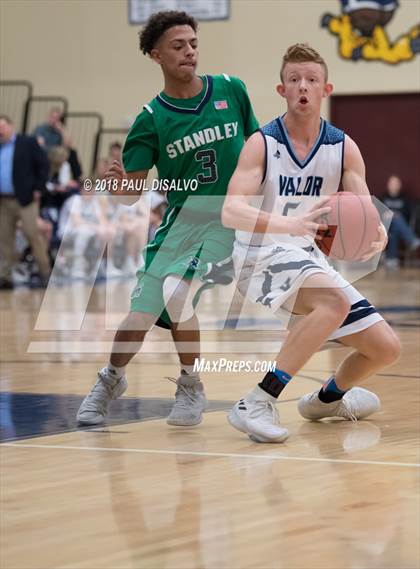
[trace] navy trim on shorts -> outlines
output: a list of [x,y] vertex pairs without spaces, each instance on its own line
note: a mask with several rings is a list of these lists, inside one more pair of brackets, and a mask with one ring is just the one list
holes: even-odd
[[340,327],[341,328],[364,318],[372,314],[377,313],[376,309],[371,305],[367,299],[363,299],[352,305],[350,311],[348,315]]

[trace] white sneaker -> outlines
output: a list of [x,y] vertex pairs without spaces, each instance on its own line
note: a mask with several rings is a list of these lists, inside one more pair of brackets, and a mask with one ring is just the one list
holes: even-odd
[[318,396],[319,391],[303,396],[298,403],[298,412],[305,418],[311,420],[318,420],[328,417],[341,417],[348,420],[356,421],[359,419],[363,419],[380,409],[380,400],[375,394],[363,388],[355,387],[348,390],[341,400],[330,403],[325,403],[320,400]]
[[126,391],[128,385],[125,376],[118,380],[110,376],[107,368],[103,368],[98,374],[98,378],[90,392],[83,401],[77,413],[77,420],[79,424],[94,425],[102,423],[105,419],[110,401],[119,397]]
[[282,442],[288,438],[289,434],[288,430],[280,426],[280,420],[277,408],[271,401],[263,400],[250,401],[242,399],[235,404],[227,416],[228,421],[233,427],[242,432],[248,434],[249,438],[255,442],[268,443],[275,443]]
[[167,419],[167,424],[177,426],[193,426],[201,423],[203,411],[206,409],[207,401],[204,391],[204,387],[201,381],[196,377],[185,374],[181,374],[177,381],[172,378],[166,378],[177,384],[177,389],[175,395],[175,403]]

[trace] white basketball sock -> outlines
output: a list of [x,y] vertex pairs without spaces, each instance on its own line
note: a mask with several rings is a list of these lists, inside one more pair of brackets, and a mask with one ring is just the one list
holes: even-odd
[[107,369],[111,377],[112,377],[118,380],[122,378],[125,374],[125,370],[126,366],[118,367],[113,365],[109,362],[107,366]]
[[194,365],[184,365],[181,363],[180,365],[181,375],[183,371],[187,374],[198,378],[199,377],[199,373],[194,371]]
[[264,400],[269,401],[276,403],[277,399],[266,392],[257,385],[254,389],[245,396],[245,400],[251,402]]

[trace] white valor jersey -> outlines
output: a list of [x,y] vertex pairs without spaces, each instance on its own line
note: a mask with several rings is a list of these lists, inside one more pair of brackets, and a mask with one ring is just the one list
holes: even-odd
[[[321,197],[335,193],[339,186],[343,170],[344,140],[344,132],[336,128],[326,121],[321,119],[320,131],[317,141],[305,160],[301,161],[295,153],[282,118],[278,118],[264,126],[260,131],[265,141],[265,171],[260,194],[251,203],[265,211],[275,213],[279,215],[302,215],[313,207]],[[283,234],[254,234],[242,231],[236,231],[236,239],[240,244],[258,246],[264,246],[287,242],[299,247],[306,247],[313,244],[313,240],[310,236],[300,237]]]

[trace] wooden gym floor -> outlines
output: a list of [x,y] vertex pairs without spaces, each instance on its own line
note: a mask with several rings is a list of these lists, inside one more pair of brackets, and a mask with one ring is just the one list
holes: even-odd
[[[299,416],[295,405],[300,395],[318,388],[347,351],[340,348],[317,353],[288,387],[279,407],[283,423],[291,430],[291,438],[283,445],[257,445],[226,423],[226,410],[262,376],[257,373],[203,373],[210,407],[201,425],[194,428],[168,427],[164,418],[170,410],[174,387],[164,376],[178,376],[177,360],[166,331],[153,330],[144,353],[138,354],[128,369],[129,389],[123,398],[115,402],[106,427],[77,430],[74,413],[94,380],[97,369],[105,363],[113,331],[104,329],[114,326],[126,307],[116,305],[106,321],[103,312],[117,299],[127,299],[131,285],[112,284],[106,295],[104,285],[94,288],[85,317],[71,322],[73,314],[84,313],[88,287],[79,284],[50,291],[42,304],[43,292],[24,289],[0,293],[1,339],[1,553],[0,566],[6,569],[136,569],[261,568],[294,569],[414,569],[419,567],[420,504],[419,497],[419,332],[420,326],[419,271],[411,270],[389,273],[379,270],[356,285],[396,328],[404,347],[400,362],[368,380],[366,385],[382,399],[382,410],[369,420],[355,423],[341,421],[308,423]],[[239,332],[229,329],[214,331],[214,313],[226,304],[226,293],[221,289],[207,292],[200,314],[205,355],[209,359],[273,359],[281,334],[262,308],[251,308],[241,317],[248,330]]]

